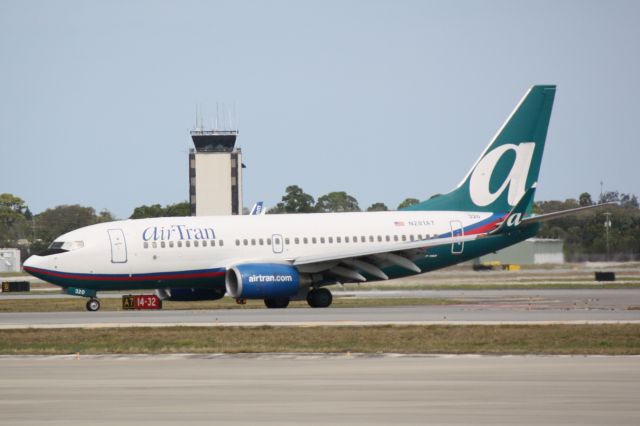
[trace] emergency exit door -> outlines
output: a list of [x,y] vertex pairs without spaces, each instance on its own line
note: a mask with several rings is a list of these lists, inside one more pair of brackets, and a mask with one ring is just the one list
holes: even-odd
[[[459,237],[464,235],[464,232],[462,222],[457,220],[452,220],[454,221],[450,221],[451,233],[451,237]],[[464,249],[464,242],[458,242],[452,243],[451,250],[451,254],[462,254]]]

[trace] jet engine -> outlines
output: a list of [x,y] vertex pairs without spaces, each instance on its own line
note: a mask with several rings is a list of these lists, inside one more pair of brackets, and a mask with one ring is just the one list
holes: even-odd
[[253,264],[242,264],[231,267],[227,271],[225,280],[227,293],[234,298],[249,299],[263,299],[290,298],[296,295],[302,287],[309,286],[311,281],[309,277],[300,273],[294,266],[284,264],[251,263]]

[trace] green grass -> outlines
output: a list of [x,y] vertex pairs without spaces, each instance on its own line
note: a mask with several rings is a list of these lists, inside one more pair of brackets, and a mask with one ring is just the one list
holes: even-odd
[[265,353],[269,352],[306,353],[335,353],[356,352],[360,353],[453,354],[571,354],[640,355],[640,324],[619,324],[614,325],[508,325],[496,326],[468,325],[333,327],[214,327],[125,328],[95,329],[38,329],[0,330],[0,354],[20,355],[29,354],[69,354],[79,352],[83,354],[184,353]]

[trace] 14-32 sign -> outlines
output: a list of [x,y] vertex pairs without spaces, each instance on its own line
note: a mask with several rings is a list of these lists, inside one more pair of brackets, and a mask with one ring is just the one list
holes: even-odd
[[162,309],[162,300],[155,295],[128,295],[122,297],[122,308],[126,310],[135,310],[158,309]]

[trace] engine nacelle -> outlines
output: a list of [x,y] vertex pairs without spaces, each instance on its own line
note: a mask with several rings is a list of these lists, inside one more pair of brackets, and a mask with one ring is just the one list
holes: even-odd
[[196,288],[172,288],[168,289],[159,289],[154,292],[161,300],[180,301],[190,301],[213,300],[221,299],[225,295],[224,289]]
[[295,267],[283,264],[276,264],[256,263],[254,264],[243,264],[234,266],[227,270],[225,282],[227,293],[234,298],[251,299],[261,299],[287,297],[292,297],[296,295],[302,286],[306,284],[307,278],[301,275]]

